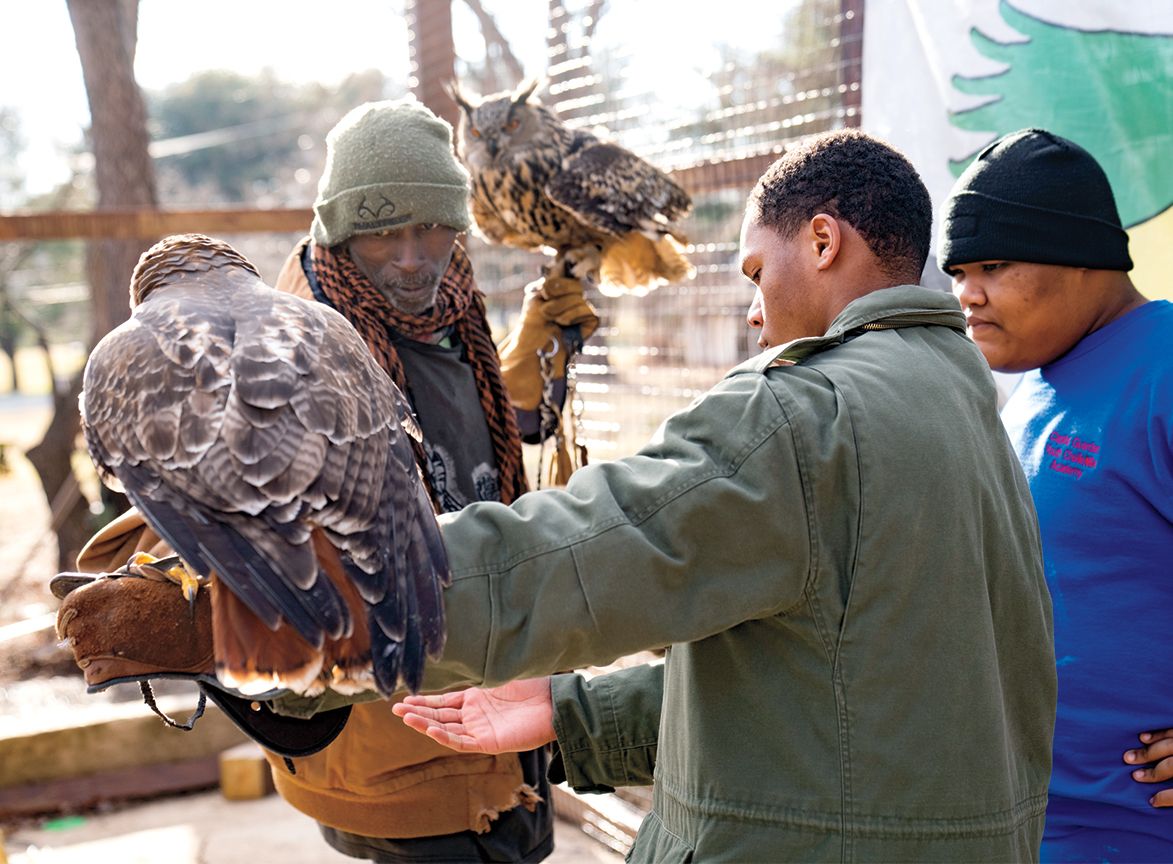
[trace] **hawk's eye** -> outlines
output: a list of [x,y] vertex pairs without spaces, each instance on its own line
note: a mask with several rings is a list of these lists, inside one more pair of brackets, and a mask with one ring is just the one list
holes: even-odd
[[481,133],[479,129],[475,127],[470,127],[469,133],[472,137],[477,138],[481,138]]
[[519,119],[511,119],[505,126],[505,130],[510,133],[516,131],[519,127],[520,123]]

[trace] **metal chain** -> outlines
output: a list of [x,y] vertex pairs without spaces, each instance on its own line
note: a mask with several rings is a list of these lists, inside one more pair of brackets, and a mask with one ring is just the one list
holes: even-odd
[[[548,346],[537,351],[542,387],[542,392],[538,407],[540,436],[536,486],[541,490],[546,472],[547,445],[552,440],[552,460],[556,459],[566,444],[567,427],[563,422],[565,412],[569,412],[569,428],[570,446],[567,451],[571,459],[571,472],[588,463],[583,417],[585,407],[577,394],[577,379],[576,360],[582,343],[576,327],[573,331],[564,331],[562,341],[551,335]],[[565,352],[565,400],[562,407],[556,406],[554,390],[556,381],[554,362],[560,351]]]
[[554,368],[554,361],[563,346],[556,337],[550,336],[548,347],[537,350],[542,387],[541,397],[538,408],[539,412],[539,433],[543,440],[548,436],[548,430],[557,425],[560,411],[555,402],[554,390],[556,379]]
[[[552,426],[560,438],[561,432],[558,409],[555,405],[554,388],[555,383],[554,360],[562,346],[556,337],[551,336],[547,347],[540,348],[536,351],[539,361],[539,370],[542,382],[542,390],[538,407],[539,419],[539,456],[536,483],[538,489],[542,489],[547,449],[548,431]],[[556,440],[553,458],[557,458],[558,445]]]
[[572,454],[576,460],[572,470],[588,465],[587,449],[585,445],[584,407],[583,401],[578,398],[577,389],[577,382],[576,355],[568,359],[566,370],[566,397],[572,421],[571,434]]
[[158,706],[149,680],[139,680],[140,691],[147,706],[163,720],[170,727],[183,731],[192,731],[197,721],[203,716],[206,705],[206,694],[200,690],[196,709],[186,722],[181,723],[166,715]]

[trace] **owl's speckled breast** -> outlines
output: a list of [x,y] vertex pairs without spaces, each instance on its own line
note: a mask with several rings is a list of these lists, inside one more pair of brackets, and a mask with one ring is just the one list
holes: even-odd
[[505,160],[501,168],[484,169],[473,179],[473,214],[481,231],[491,240],[520,248],[535,249],[543,246],[561,248],[597,242],[603,236],[578,222],[573,215],[552,201],[545,192],[546,183],[562,170],[562,157],[557,146],[531,147]]

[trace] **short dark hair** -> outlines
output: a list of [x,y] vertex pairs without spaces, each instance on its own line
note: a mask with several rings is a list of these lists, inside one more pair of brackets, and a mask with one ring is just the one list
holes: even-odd
[[930,195],[910,161],[892,147],[856,129],[844,129],[813,137],[791,148],[764,172],[749,198],[748,207],[753,219],[789,238],[803,225],[821,211],[848,223],[859,233],[889,276],[918,282],[927,259],[931,237],[932,211]]

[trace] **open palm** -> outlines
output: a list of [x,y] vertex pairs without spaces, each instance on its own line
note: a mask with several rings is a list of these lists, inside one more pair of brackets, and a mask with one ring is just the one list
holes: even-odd
[[409,696],[391,708],[411,728],[452,749],[462,752],[491,754],[532,750],[554,740],[553,711],[549,677],[516,681],[496,688],[474,688],[437,695]]

